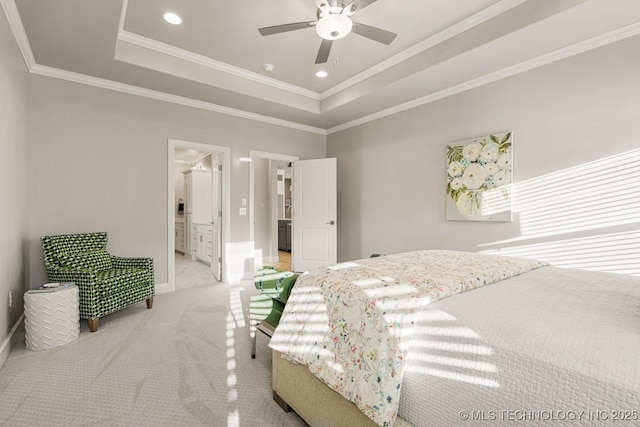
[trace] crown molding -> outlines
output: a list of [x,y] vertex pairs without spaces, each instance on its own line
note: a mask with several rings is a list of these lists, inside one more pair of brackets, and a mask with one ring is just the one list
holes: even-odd
[[[27,67],[30,73],[64,80],[148,98],[219,113],[312,133],[325,136],[327,130],[320,128],[237,109],[152,90],[108,80],[37,64],[16,5],[15,0],[0,0],[0,4],[3,9],[14,37]],[[124,11],[129,0],[123,0],[123,11]],[[124,25],[124,16],[121,15],[120,26]]]
[[388,69],[440,43],[501,14],[529,0],[502,0],[460,22],[368,69],[344,81],[321,93],[310,90],[256,73],[198,54],[124,30],[124,26],[128,4],[128,0],[123,0],[118,35],[118,40],[144,48],[149,49],[206,67],[216,71],[220,71],[316,100],[321,101]]
[[326,135],[326,131],[323,129],[259,114],[206,102],[139,87],[109,80],[72,72],[42,65],[36,64],[30,69],[31,73],[44,76],[51,77],[87,85],[148,98],[219,113],[303,131],[322,135]]
[[124,30],[121,30],[118,35],[118,40],[132,44],[143,48],[152,50],[214,70],[224,72],[245,79],[253,81],[282,90],[310,98],[316,101],[321,101],[321,96],[319,93],[294,85],[283,82],[279,80],[267,77],[223,62],[170,45]]
[[410,47],[401,52],[342,82],[320,93],[322,101],[346,89],[378,74],[410,58],[435,46],[493,18],[529,0],[502,0],[461,21]]
[[568,46],[514,65],[447,88],[399,105],[335,126],[326,130],[328,135],[357,126],[395,114],[411,109],[478,87],[567,58],[619,41],[640,34],[640,21],[592,38],[569,46]]
[[[0,4],[4,11],[17,44],[30,73],[69,81],[115,91],[247,119],[326,136],[344,130],[411,109],[539,67],[640,34],[640,21],[589,39],[551,52],[441,90],[427,95],[327,129],[316,127],[215,104],[86,75],[37,64],[30,46],[15,0],[0,0]],[[361,80],[348,80],[320,94],[312,91],[307,91],[322,99],[336,91],[341,90],[383,70],[377,67],[391,67],[394,61],[400,61],[414,55],[447,38],[459,33],[524,2],[526,0],[503,0],[486,10],[404,51],[366,72],[353,77]],[[194,59],[202,59],[206,62],[211,61],[231,67],[232,66],[175,48],[122,30],[124,23],[124,15],[128,0],[123,0],[123,10],[120,22],[120,33],[139,41],[145,40],[150,42],[150,48],[164,49],[166,47],[176,49],[173,53],[162,50],[162,52],[171,55],[184,53],[188,56],[194,55]],[[261,79],[288,85],[280,81],[242,70],[245,74],[257,76]],[[290,88],[305,89],[289,84]]]
[[28,69],[31,70],[36,63],[35,58],[32,51],[19,13],[16,5],[15,0],[0,0],[2,6],[15,39],[21,53]]

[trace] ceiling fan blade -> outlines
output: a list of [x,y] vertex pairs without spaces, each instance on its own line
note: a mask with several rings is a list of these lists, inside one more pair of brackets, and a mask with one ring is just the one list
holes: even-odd
[[352,32],[375,41],[388,45],[392,43],[397,36],[397,34],[389,31],[359,23],[354,22],[353,25]]
[[331,40],[323,39],[318,52],[316,59],[315,64],[319,64],[326,63],[328,60],[329,55],[332,47],[333,41],[334,40]]
[[357,4],[358,4],[358,10],[360,10],[377,1],[378,0],[359,0]]
[[330,0],[315,0],[316,5],[319,10],[323,12],[328,13],[332,5],[333,5]]
[[350,16],[358,10],[363,9],[378,0],[353,0],[346,4],[343,8],[341,13]]
[[286,32],[308,28],[314,26],[316,23],[316,21],[305,21],[307,22],[302,22],[287,24],[273,26],[260,28],[257,30],[264,36]]

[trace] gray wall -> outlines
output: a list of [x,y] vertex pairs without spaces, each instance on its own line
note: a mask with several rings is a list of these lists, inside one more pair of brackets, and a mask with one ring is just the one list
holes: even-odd
[[[612,271],[640,273],[640,191],[640,175],[637,164],[603,166],[603,158],[633,150],[623,158],[640,160],[640,37],[635,37],[451,97],[327,136],[327,156],[338,158],[339,260],[357,259],[378,252],[386,253],[435,248],[510,253],[547,259],[559,265],[591,267]],[[502,131],[514,131],[514,221],[510,223],[447,222],[445,215],[446,144]],[[620,251],[619,266],[613,261],[598,266],[599,259],[613,252]],[[572,262],[566,255],[590,247],[591,253],[579,254]],[[588,171],[600,168],[606,172],[597,179]],[[614,209],[613,193],[626,200]],[[585,189],[584,199],[572,200],[571,196]],[[549,181],[535,191],[534,184],[542,182],[546,174]],[[545,206],[553,195],[559,199],[554,206]],[[605,185],[598,183],[613,177],[615,172],[620,174]],[[597,211],[602,208],[611,210],[602,214]],[[596,207],[587,203],[596,200]]]
[[167,138],[231,147],[231,241],[245,247],[249,232],[248,216],[238,216],[241,199],[249,197],[249,169],[246,163],[239,162],[238,158],[249,154],[249,149],[301,156],[305,158],[320,158],[326,155],[324,136],[158,101],[39,76],[31,76],[29,88],[29,190],[30,198],[29,221],[29,251],[31,262],[31,282],[34,286],[46,280],[39,238],[43,235],[95,231],[108,231],[109,235],[108,251],[123,256],[152,256],[155,261],[157,283],[167,283]]
[[[0,368],[4,362],[10,350],[9,333],[23,312],[23,293],[28,288],[27,234],[27,186],[28,174],[26,124],[27,113],[26,104],[28,73],[4,15],[0,8],[0,223],[2,227],[0,233]],[[13,292],[13,306],[9,307],[9,292]]]

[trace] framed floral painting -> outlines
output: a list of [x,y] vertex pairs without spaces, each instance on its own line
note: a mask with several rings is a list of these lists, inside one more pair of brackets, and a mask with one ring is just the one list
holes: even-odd
[[512,132],[506,132],[472,139],[455,143],[447,146],[447,220],[494,221],[512,221],[511,206],[512,151]]

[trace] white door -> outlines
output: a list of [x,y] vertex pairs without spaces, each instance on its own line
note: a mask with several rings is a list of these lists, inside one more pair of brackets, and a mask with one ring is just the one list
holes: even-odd
[[217,159],[213,164],[212,178],[213,198],[212,227],[211,270],[218,281],[222,281],[221,234],[222,212],[222,170],[218,163]]
[[312,268],[335,264],[337,260],[337,181],[336,177],[337,169],[337,163],[335,158],[328,159],[302,160],[293,162],[293,229],[292,244],[293,262],[292,270],[299,272],[307,271]]

